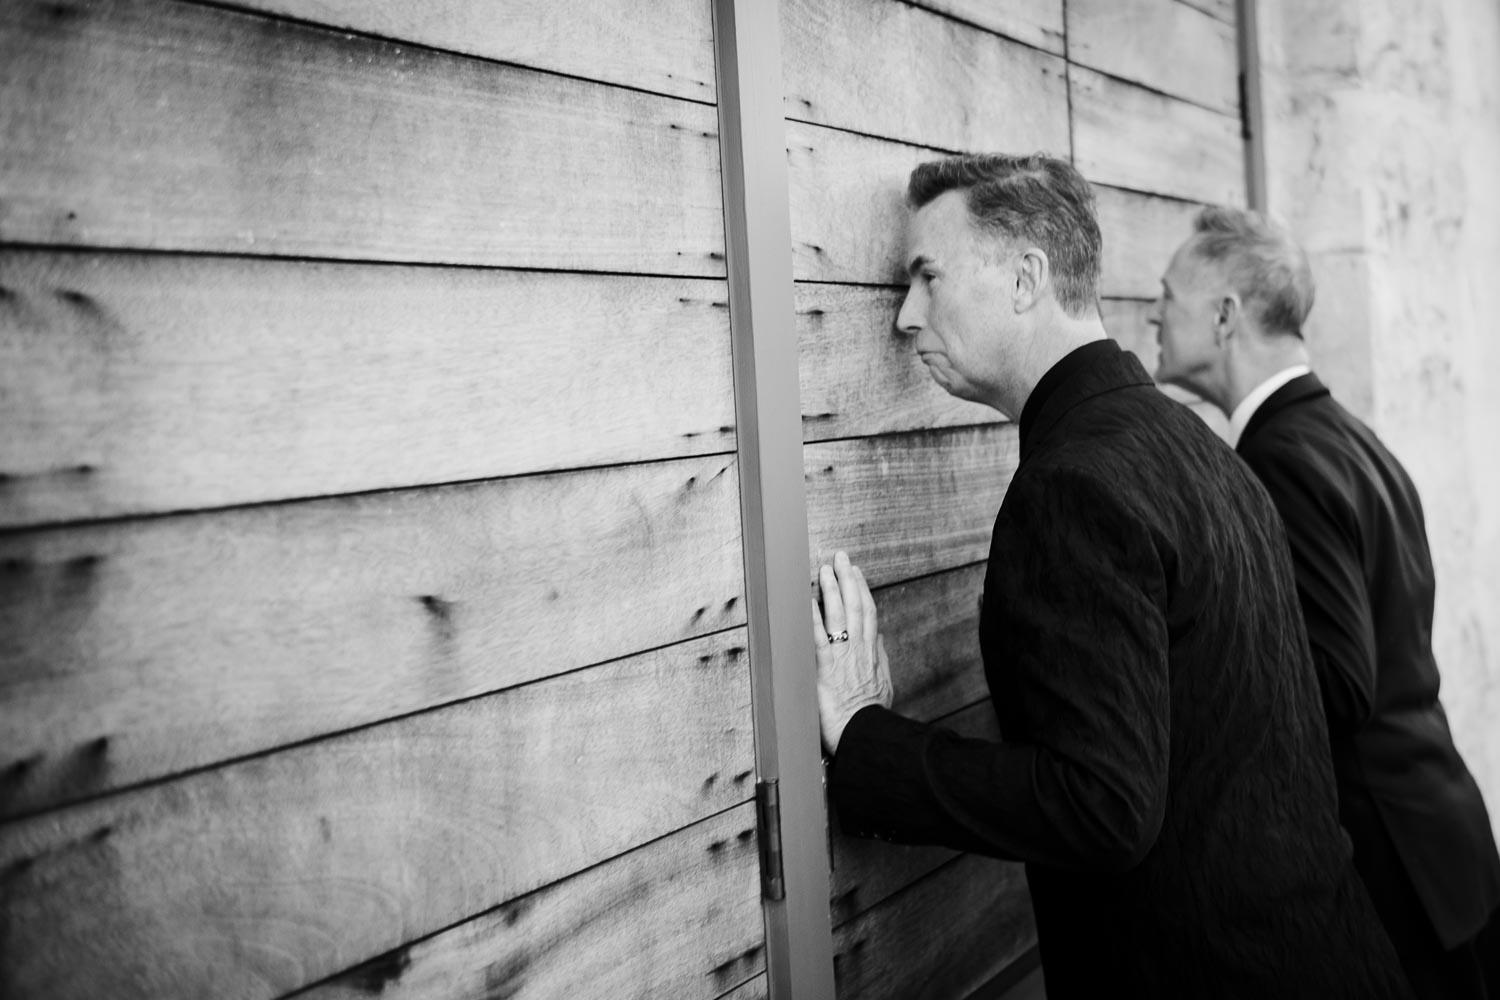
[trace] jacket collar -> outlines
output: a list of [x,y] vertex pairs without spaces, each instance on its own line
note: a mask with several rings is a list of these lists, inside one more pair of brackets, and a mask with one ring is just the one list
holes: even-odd
[[[1136,385],[1153,386],[1153,381],[1133,354],[1124,351],[1113,340],[1102,340],[1085,345],[1061,360],[1042,378],[1024,408],[1020,421],[1020,459],[1024,461],[1066,413],[1081,403],[1108,392]],[[1061,378],[1048,378],[1058,372]]]
[[1257,409],[1245,426],[1236,446],[1237,451],[1275,414],[1286,408],[1304,401],[1322,396],[1330,396],[1330,392],[1314,373],[1308,373],[1292,380],[1271,394]]

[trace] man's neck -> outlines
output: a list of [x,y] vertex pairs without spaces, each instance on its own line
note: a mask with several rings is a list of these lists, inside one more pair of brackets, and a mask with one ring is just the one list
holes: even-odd
[[1079,347],[1092,342],[1107,339],[1107,334],[1097,313],[1091,312],[1082,318],[1070,317],[1058,310],[1056,319],[1047,330],[1036,332],[1031,341],[1032,348],[1025,356],[1005,394],[994,407],[1013,420],[1019,420],[1027,402],[1042,378],[1060,361]]
[[1277,337],[1272,339],[1262,340],[1231,358],[1227,369],[1225,390],[1222,400],[1212,400],[1229,416],[1248,395],[1268,379],[1293,366],[1310,364],[1309,355],[1302,340],[1292,337]]

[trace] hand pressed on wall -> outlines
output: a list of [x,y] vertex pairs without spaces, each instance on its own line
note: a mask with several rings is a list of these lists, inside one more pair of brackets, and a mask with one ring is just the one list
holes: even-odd
[[[812,601],[815,649],[818,669],[818,706],[822,738],[828,753],[835,753],[847,722],[861,709],[873,705],[889,708],[894,697],[887,654],[878,631],[876,606],[862,572],[841,551],[836,553],[833,565],[821,565],[819,575],[822,608],[817,600]],[[847,632],[847,641],[832,641]]]

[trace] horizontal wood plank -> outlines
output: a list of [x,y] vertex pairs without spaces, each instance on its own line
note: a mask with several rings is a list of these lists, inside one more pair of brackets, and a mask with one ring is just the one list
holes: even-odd
[[0,814],[13,815],[151,778],[478,694],[739,624],[744,620],[738,488],[733,457],[715,457],[221,512],[0,535],[0,769]]
[[723,281],[131,254],[0,252],[0,424],[19,430],[0,439],[0,527],[145,512],[156,512],[492,477],[587,465],[730,451],[736,446],[726,291]]
[[311,983],[746,800],[754,782],[746,633],[733,630],[700,640],[44,815],[0,825],[0,922],[6,929],[6,946],[0,953],[0,993],[13,1000],[65,1000],[114,996],[270,998]]
[[1074,163],[1089,179],[1099,183],[1204,202],[1244,205],[1246,192],[1245,166],[1239,119],[1140,88],[1077,65],[1070,65]]
[[1237,40],[1234,27],[1178,0],[1070,0],[1067,6],[1068,57],[1073,62],[1180,97],[1233,116],[1239,116]]
[[1064,155],[1068,147],[1067,86],[1063,59],[898,0],[780,0],[784,99],[787,117],[950,150],[1028,152],[1041,149]]
[[0,166],[0,241],[705,275],[725,273],[716,112],[711,107],[218,8],[153,0],[118,0],[89,4],[20,0],[0,6],[0,131],[8,140]]
[[862,1000],[907,1000],[913,997],[961,1000],[985,983],[1034,944],[1036,935],[1022,866],[966,854],[835,931],[835,969],[838,997]]
[[884,636],[892,668],[897,712],[922,720],[937,719],[988,697],[978,639],[978,608],[985,577],[984,562],[874,590],[881,632]]
[[486,0],[429,0],[417,6],[401,0],[241,0],[241,6],[466,54],[701,101],[716,99],[711,10],[708,0],[676,0],[643,4],[632,0],[551,0],[498,5]]
[[735,988],[721,995],[720,1000],[766,1000],[768,993],[767,975],[763,973],[756,976]]
[[[806,283],[851,283],[886,286],[878,292],[859,293],[799,286],[799,308],[824,309],[824,327],[848,314],[853,327],[841,337],[898,338],[893,323],[907,280],[904,265],[907,214],[905,192],[909,174],[918,164],[947,155],[935,150],[788,121],[790,206],[795,278]],[[1172,250],[1191,233],[1191,219],[1201,206],[1194,202],[1133,192],[1097,183],[1093,185],[1103,241],[1101,294],[1153,298]],[[805,380],[804,392],[830,393],[815,380]],[[894,377],[896,385],[910,385],[910,373]],[[820,404],[811,414],[837,409]],[[868,309],[868,319],[856,318]]]
[[[866,912],[896,892],[915,882],[957,856],[957,852],[947,848],[927,845],[900,845],[846,835],[839,829],[836,815],[830,819],[833,826],[832,842],[831,917],[836,927]],[[963,736],[999,740],[999,732],[993,708],[987,697],[982,702],[939,720],[938,724]],[[903,711],[906,715],[921,718],[921,714]]]
[[1178,0],[1186,5],[1211,15],[1229,24],[1234,25],[1238,23],[1237,0]]
[[1018,459],[1017,433],[1013,423],[993,426],[811,444],[803,447],[810,540],[810,566],[814,569],[842,549],[860,566],[873,587],[982,561],[987,557],[994,519]]
[[613,1000],[670,997],[686,1000],[714,1000],[729,986],[764,968],[764,942],[754,804],[747,803],[499,907],[427,939],[384,954],[298,996],[302,1000],[363,1000],[377,991],[383,1000],[446,1000],[453,997],[505,997],[514,1000]]
[[1065,50],[1063,0],[1007,0],[1003,3],[996,3],[991,0],[911,0],[915,5],[938,11],[1055,54],[1063,54]]
[[1192,234],[1194,218],[1202,206],[1196,203],[1152,196],[1095,184],[1096,207],[1103,240],[1101,294],[1108,297],[1154,299],[1160,292],[1160,281],[1176,248]]
[[789,192],[794,278],[805,281],[905,284],[904,250],[906,217],[905,192],[910,172],[921,163],[947,155],[935,150],[852,134],[795,121],[786,122],[789,164]]
[[798,283],[794,293],[800,349],[800,382],[804,441],[812,441],[913,430],[1002,422],[1006,418],[993,408],[952,397],[934,382],[913,348],[912,338],[897,331],[894,323],[906,290],[901,289]]

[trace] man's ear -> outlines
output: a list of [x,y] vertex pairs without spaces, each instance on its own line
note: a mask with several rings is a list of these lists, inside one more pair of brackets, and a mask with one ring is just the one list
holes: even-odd
[[1017,255],[1015,266],[1016,294],[1014,307],[1017,313],[1024,312],[1035,306],[1041,299],[1050,281],[1050,262],[1045,252],[1038,247],[1028,247]]
[[1216,345],[1226,341],[1240,332],[1243,316],[1243,307],[1238,295],[1232,292],[1222,296],[1217,302],[1214,319],[1214,336]]

